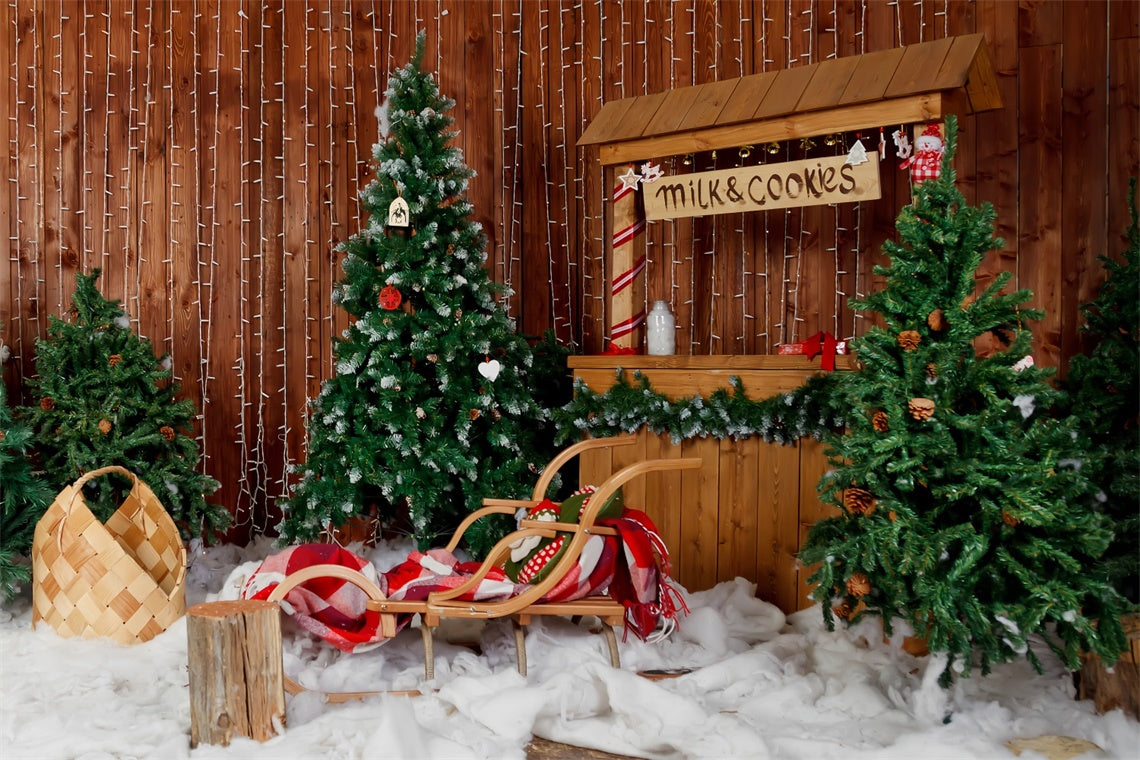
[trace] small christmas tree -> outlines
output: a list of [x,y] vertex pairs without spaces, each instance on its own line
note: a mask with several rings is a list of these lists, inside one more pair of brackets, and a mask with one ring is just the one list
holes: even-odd
[[[889,635],[895,618],[904,619],[934,652],[948,654],[942,685],[978,664],[985,674],[993,664],[1023,655],[1040,668],[1029,637],[1040,635],[1067,665],[1076,669],[1080,649],[1095,651],[1111,663],[1125,647],[1118,615],[1123,601],[1106,580],[1090,572],[1112,536],[1108,521],[1088,508],[1092,486],[1080,471],[1073,419],[1060,420],[1047,414],[1061,395],[1046,382],[1051,372],[1032,365],[1028,321],[1040,315],[1020,307],[1031,297],[1027,290],[1001,294],[1011,275],[1004,273],[975,298],[975,271],[986,253],[1004,243],[993,236],[994,208],[968,206],[956,188],[951,160],[956,146],[956,120],[946,119],[947,148],[940,177],[923,182],[896,220],[900,240],[883,244],[891,265],[875,269],[887,281],[884,289],[851,306],[880,313],[883,323],[853,342],[862,369],[844,376],[837,385],[847,407],[848,432],[825,436],[833,469],[820,482],[821,497],[841,512],[813,525],[800,557],[807,564],[820,563],[811,578],[829,628],[837,616],[854,621],[865,615],[880,616]],[[1003,346],[988,355],[977,355],[974,341],[991,332]]]
[[[351,316],[349,327],[335,344],[336,375],[325,383],[311,410],[307,459],[301,479],[286,505],[280,530],[282,541],[311,540],[374,507],[388,528],[405,520],[422,548],[449,531],[486,496],[526,495],[550,445],[536,438],[549,415],[535,399],[531,350],[498,300],[500,293],[484,269],[486,239],[464,194],[471,173],[451,139],[449,110],[455,101],[442,97],[431,75],[421,70],[426,38],[420,33],[412,61],[391,76],[381,119],[381,138],[374,150],[376,179],[363,190],[362,201],[371,218],[365,227],[344,244],[344,275],[332,296]],[[467,542],[476,553],[489,547],[495,530]]]
[[[20,583],[30,581],[30,566],[16,562],[16,555],[29,555],[36,524],[46,509],[52,497],[49,489],[35,473],[27,455],[31,447],[31,430],[15,420],[6,400],[6,388],[0,371],[0,592],[6,599],[14,595]],[[0,332],[0,370],[9,358],[9,350]]]
[[[214,492],[220,484],[197,470],[201,452],[191,433],[195,408],[190,400],[176,400],[177,386],[171,382],[170,357],[157,358],[149,341],[134,334],[120,302],[106,300],[96,287],[99,269],[86,276],[79,272],[72,302],[72,322],[51,316],[46,340],[37,341],[37,376],[27,383],[38,404],[26,409],[49,483],[58,491],[88,471],[115,464],[136,474],[153,489],[186,538],[224,529],[231,519],[224,507],[207,503],[205,496]],[[130,482],[118,475],[95,479],[84,487],[88,505],[99,519],[106,520],[129,492]]]
[[1077,417],[1082,436],[1087,440],[1093,455],[1089,457],[1087,474],[1101,488],[1097,498],[1103,502],[1103,510],[1115,524],[1114,539],[1104,557],[1104,570],[1118,589],[1134,604],[1140,601],[1140,232],[1136,204],[1136,179],[1131,180],[1128,201],[1131,218],[1123,261],[1102,257],[1107,276],[1095,301],[1083,307],[1087,331],[1099,340],[1090,354],[1073,357],[1066,385],[1071,397],[1071,413]]

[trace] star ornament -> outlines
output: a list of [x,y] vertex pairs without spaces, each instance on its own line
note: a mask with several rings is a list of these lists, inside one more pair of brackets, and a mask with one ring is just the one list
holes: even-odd
[[642,178],[641,175],[636,172],[633,166],[630,166],[625,174],[621,175],[618,177],[622,184],[624,189],[636,190]]

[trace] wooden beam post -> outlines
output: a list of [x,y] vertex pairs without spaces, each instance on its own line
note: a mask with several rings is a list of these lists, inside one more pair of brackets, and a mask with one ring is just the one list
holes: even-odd
[[610,234],[607,240],[607,259],[609,267],[610,303],[610,318],[609,341],[616,347],[642,349],[645,315],[645,269],[646,265],[645,218],[640,196],[639,182],[631,181],[636,169],[630,164],[624,172],[625,179],[618,177],[615,169],[607,168],[606,175],[613,190],[611,196]]
[[275,602],[252,600],[237,600],[198,604],[187,611],[189,682],[191,710],[191,749],[202,743],[227,746],[234,734],[265,742],[283,730],[285,719],[282,649],[279,606]]

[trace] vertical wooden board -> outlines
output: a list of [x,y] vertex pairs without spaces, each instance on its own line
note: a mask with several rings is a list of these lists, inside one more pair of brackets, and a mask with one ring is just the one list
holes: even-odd
[[[23,400],[19,391],[23,367],[23,357],[14,337],[18,332],[13,326],[13,317],[18,316],[18,312],[13,313],[13,307],[19,308],[16,299],[18,272],[14,271],[10,255],[0,266],[0,341],[14,349],[11,362],[14,372],[0,371],[0,383],[5,383],[6,396],[9,404],[15,406]],[[14,82],[11,76],[15,65],[15,28],[12,22],[13,7],[7,3],[0,3],[0,63],[3,67],[3,84],[0,89],[6,107],[15,102]],[[13,211],[14,190],[12,182],[6,182],[4,188],[4,200],[0,205],[0,234],[10,243],[17,236]],[[11,119],[0,119],[0,144],[7,148],[2,159],[6,179],[14,178],[16,169],[16,157],[12,142],[14,136]]]
[[795,540],[789,561],[790,565],[796,569],[796,596],[794,604],[782,609],[790,611],[811,606],[813,602],[807,597],[811,590],[806,580],[814,570],[809,567],[801,567],[798,558],[799,551],[810,527],[819,520],[835,514],[834,508],[823,504],[819,497],[819,482],[830,466],[824,453],[822,444],[810,438],[800,440],[800,452],[799,469],[800,477],[798,518],[792,534]]
[[213,208],[207,256],[212,308],[208,316],[210,336],[206,357],[205,447],[207,472],[231,474],[220,478],[221,486],[213,498],[230,508],[236,518],[231,540],[248,541],[251,513],[248,489],[242,487],[247,459],[241,443],[246,432],[243,417],[247,395],[237,368],[249,359],[242,352],[247,348],[242,320],[241,288],[226,287],[229,278],[244,270],[241,259],[247,253],[243,245],[243,123],[241,80],[241,26],[230,19],[232,9],[219,5],[207,10],[205,14],[217,44],[204,58],[205,65],[217,65],[216,75],[207,79],[216,90],[212,97],[214,113],[206,116],[204,141],[213,160],[212,183],[205,189]]
[[522,110],[520,168],[525,179],[522,185],[522,229],[526,231],[524,239],[521,288],[525,294],[521,326],[525,333],[540,334],[554,308],[551,291],[552,279],[549,215],[546,206],[546,188],[549,166],[544,150],[545,125],[542,117],[547,107],[541,49],[545,43],[541,35],[541,4],[527,3],[522,5],[522,91],[519,98],[528,106]]
[[[636,435],[636,443],[631,445],[615,447],[612,451],[611,466],[614,473],[627,466],[646,460],[646,442],[649,434],[643,427]],[[646,477],[639,477],[628,482],[623,486],[623,490],[626,504],[641,509],[646,503]],[[596,486],[601,484],[601,480],[593,482]]]
[[759,476],[760,447],[765,444],[758,436],[744,439],[723,439],[719,441],[719,464],[720,468],[718,501],[721,506],[718,525],[717,582],[730,581],[737,577],[755,580],[759,542],[758,538],[761,503]]
[[[497,222],[496,192],[500,179],[495,170],[499,135],[493,134],[495,68],[493,64],[490,6],[485,4],[456,3],[447,7],[447,20],[453,24],[462,19],[460,46],[454,49],[464,51],[464,66],[465,76],[463,100],[458,102],[456,110],[463,113],[463,129],[461,136],[465,162],[476,173],[470,182],[468,194],[474,206],[473,219],[481,224],[488,239],[488,253],[497,249],[503,229]],[[495,279],[494,260],[488,256],[489,275]]]
[[[670,553],[673,577],[679,577],[681,557],[681,516],[684,509],[681,488],[681,471],[664,471],[649,474],[645,479],[645,510],[652,520]],[[643,428],[638,435],[644,437],[644,455],[646,459],[680,458],[682,449],[680,444],[673,444],[668,434],[655,434]]]
[[598,485],[616,471],[613,461],[612,449],[608,448],[586,450],[579,457],[579,488],[589,485]]
[[1104,125],[1109,123],[1107,105],[1107,36],[1108,4],[1094,1],[1064,3],[1062,86],[1063,100],[1061,127],[1064,149],[1059,152],[1063,193],[1060,248],[1060,272],[1063,282],[1058,301],[1049,306],[1060,313],[1060,359],[1087,352],[1094,345],[1090,337],[1080,331],[1084,322],[1079,306],[1094,299],[1104,272],[1096,258],[1105,253],[1107,240],[1105,183],[1114,163],[1114,157],[1107,155],[1107,137]]
[[63,84],[61,12],[48,6],[39,16],[43,40],[40,91],[42,100],[37,109],[43,115],[45,123],[39,134],[44,146],[41,152],[41,174],[43,185],[43,223],[40,235],[44,246],[43,285],[45,313],[59,313],[58,307],[63,291],[63,183],[64,165],[63,148],[65,137],[62,121],[67,110],[65,103],[66,91]]
[[[565,96],[563,90],[561,56],[563,31],[562,15],[558,6],[548,8],[542,24],[548,30],[544,42],[547,60],[540,68],[541,85],[543,94],[542,115],[544,124],[541,135],[547,174],[544,197],[540,210],[544,211],[543,222],[546,228],[547,246],[546,255],[550,262],[548,286],[551,291],[551,318],[555,325],[569,325],[573,318],[573,299],[569,257],[558,253],[569,250],[568,226],[558,221],[566,218],[568,207],[568,152],[571,141],[567,138],[565,126]],[[530,334],[541,334],[537,329]]]
[[284,321],[282,333],[283,349],[281,360],[284,366],[283,403],[290,433],[285,440],[286,455],[291,462],[302,461],[304,452],[306,408],[308,395],[311,322],[313,317],[307,295],[309,272],[307,234],[308,205],[306,169],[308,130],[305,120],[307,73],[301,66],[308,37],[304,23],[307,7],[297,3],[283,3],[279,13],[282,39],[281,53],[283,77],[281,117],[282,143],[282,294]]
[[268,169],[265,158],[264,110],[268,99],[272,97],[265,89],[272,84],[265,77],[265,59],[273,57],[274,49],[267,49],[262,43],[264,6],[245,2],[240,16],[241,66],[236,76],[240,77],[243,146],[242,239],[243,252],[240,267],[243,273],[241,318],[244,348],[239,383],[244,401],[241,409],[245,456],[241,483],[250,500],[250,520],[253,533],[262,533],[266,530],[265,509],[268,502],[266,456],[267,406],[265,402],[268,392],[267,361],[273,358],[267,342],[267,302],[271,299],[272,287],[267,281],[265,269],[266,252],[265,235],[266,211],[264,201]]
[[[605,326],[605,290],[606,285],[605,254],[607,249],[605,239],[605,206],[610,189],[607,185],[608,171],[599,166],[597,146],[588,148],[579,148],[577,152],[577,164],[585,175],[582,200],[584,219],[579,245],[583,246],[581,276],[583,280],[582,311],[580,325],[571,326],[581,330],[580,352],[588,354],[600,352],[604,348]],[[602,62],[598,55],[590,55],[602,34],[601,25],[600,6],[592,5],[581,8],[581,27],[582,51],[578,54],[581,62],[580,119],[583,130],[595,118],[605,99],[603,87]]]
[[248,2],[252,33],[262,51],[256,69],[251,68],[247,77],[258,81],[259,102],[254,105],[258,141],[254,147],[259,176],[256,211],[258,233],[259,273],[265,296],[260,305],[262,323],[258,361],[263,396],[258,401],[264,404],[264,439],[262,458],[266,468],[266,503],[256,516],[262,524],[273,525],[281,518],[274,502],[288,493],[286,487],[288,459],[287,444],[290,423],[285,402],[285,327],[284,206],[282,202],[284,191],[284,69],[281,53],[284,45],[283,2],[265,4]]
[[[327,19],[328,29],[326,39],[329,59],[328,78],[322,90],[328,99],[328,130],[321,142],[328,146],[323,156],[329,167],[328,225],[325,239],[328,273],[322,295],[326,300],[329,317],[330,336],[341,335],[351,321],[346,311],[330,301],[332,288],[342,275],[341,263],[344,255],[338,248],[360,229],[357,202],[359,188],[356,183],[357,165],[356,121],[358,117],[352,95],[353,68],[351,62],[351,38],[347,23],[352,18],[344,13],[347,7],[345,0],[330,4]],[[333,360],[330,352],[330,374]]]
[[165,104],[168,113],[166,147],[169,177],[167,238],[170,249],[172,282],[170,328],[173,339],[171,348],[173,377],[179,383],[182,396],[192,400],[198,413],[202,413],[201,356],[202,348],[201,323],[202,303],[198,265],[200,251],[198,226],[199,194],[197,109],[199,80],[195,67],[194,19],[192,9],[177,3],[172,3],[166,8],[169,45],[168,67],[169,97]]
[[1019,16],[1016,28],[1018,32],[1018,47],[1023,50],[1032,47],[1058,45],[1062,42],[1064,18],[1064,3],[1053,0],[1019,0]]
[[974,119],[977,132],[985,137],[977,141],[976,162],[976,195],[978,200],[993,203],[996,213],[995,234],[1006,242],[1005,247],[986,256],[976,273],[978,292],[989,286],[1000,271],[1017,272],[1017,260],[1019,245],[1018,178],[1019,126],[1012,105],[1017,103],[1018,84],[1017,5],[997,0],[983,0],[977,8],[977,31],[982,32],[990,43],[999,90],[1006,108],[979,114]]
[[[1134,36],[1114,39],[1109,44],[1108,112],[1113,116],[1108,122],[1108,145],[1109,167],[1107,192],[1108,200],[1106,253],[1117,257],[1125,248],[1124,234],[1131,220],[1127,200],[1129,178],[1140,177],[1140,70],[1135,63],[1140,57],[1140,38]],[[1119,9],[1116,5],[1110,5],[1110,28]]]
[[687,457],[699,457],[704,461],[700,469],[683,471],[681,490],[681,554],[683,575],[677,577],[690,591],[710,588],[716,584],[718,540],[719,443],[715,438],[686,439],[682,445],[682,456]]
[[102,209],[104,220],[104,270],[97,286],[108,298],[122,300],[132,322],[132,329],[138,330],[137,291],[134,284],[138,253],[133,236],[136,221],[131,213],[135,197],[133,190],[135,178],[131,161],[132,152],[137,148],[137,134],[132,130],[131,100],[134,72],[131,67],[132,35],[135,23],[133,6],[111,2],[105,20],[107,36],[107,58],[102,67],[107,92],[106,115],[104,202]]
[[133,107],[137,113],[133,124],[140,146],[135,152],[133,174],[136,185],[136,246],[139,261],[138,288],[140,332],[150,338],[158,355],[167,355],[172,351],[171,310],[172,258],[168,236],[169,228],[168,170],[166,144],[167,127],[165,103],[161,96],[169,82],[165,75],[168,70],[165,22],[167,2],[161,0],[139,9],[138,26],[139,55],[135,56],[136,78]]
[[[975,205],[979,202],[977,194],[977,156],[988,136],[979,131],[977,124],[978,115],[958,111],[957,116],[960,130],[958,145],[953,164],[958,177],[958,185],[968,204]],[[945,24],[941,14],[936,19],[940,36],[945,28],[949,35],[957,38],[975,33],[975,5],[961,3],[945,7]],[[976,46],[955,39],[948,61],[963,49],[977,51]]]
[[757,441],[757,467],[758,487],[756,533],[756,562],[753,578],[757,584],[757,596],[787,611],[797,609],[795,568],[789,565],[788,558],[798,545],[798,536],[789,536],[789,525],[793,531],[798,522],[801,482],[799,476],[800,444],[786,445]]
[[[15,7],[15,68],[13,72],[15,91],[13,114],[15,142],[12,149],[15,159],[14,185],[15,233],[9,244],[15,264],[16,289],[14,294],[17,312],[12,324],[5,326],[6,342],[11,342],[13,355],[31,358],[36,340],[44,332],[42,274],[44,252],[42,242],[43,155],[42,110],[37,109],[37,93],[41,83],[41,69],[36,60],[37,48],[41,45],[43,31],[38,25],[38,12],[33,4],[25,4]],[[24,376],[32,374],[29,367],[24,367]]]
[[1061,271],[1062,168],[1057,159],[1062,150],[1061,53],[1059,45],[1023,49],[1020,54],[1019,99],[1023,116],[1020,120],[1019,187],[1035,187],[1035,193],[1020,193],[1019,226],[1019,259],[1018,286],[1032,289],[1034,295],[1028,306],[1045,309],[1044,318],[1033,327],[1035,356],[1039,365],[1059,367],[1061,355],[1061,317],[1054,305],[1060,303]]

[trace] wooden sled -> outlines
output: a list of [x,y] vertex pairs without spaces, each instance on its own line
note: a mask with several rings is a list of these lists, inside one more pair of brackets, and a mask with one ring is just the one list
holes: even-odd
[[[481,566],[466,582],[455,588],[431,593],[424,601],[387,600],[376,584],[358,572],[339,565],[315,565],[288,575],[271,593],[269,601],[280,602],[294,587],[319,577],[336,577],[355,584],[368,595],[367,609],[380,613],[382,636],[395,636],[398,614],[419,614],[424,648],[425,680],[434,678],[433,632],[444,618],[485,619],[512,617],[518,671],[526,676],[525,628],[535,616],[567,616],[577,619],[588,616],[598,617],[607,640],[612,667],[621,667],[614,626],[624,624],[625,606],[604,594],[569,601],[546,603],[540,600],[577,564],[586,541],[593,535],[617,536],[615,529],[595,524],[598,511],[623,484],[651,472],[700,468],[703,461],[699,458],[645,460],[623,468],[601,483],[580,514],[579,523],[521,520],[518,530],[501,539],[488,554]],[[510,544],[532,535],[550,539],[560,534],[571,535],[568,546],[546,577],[520,594],[505,600],[489,602],[466,601],[459,598],[477,587],[492,568],[501,567],[510,553]],[[519,508],[530,508],[541,502],[560,468],[583,452],[629,445],[636,441],[634,435],[584,440],[563,450],[545,467],[529,500],[487,498],[481,507],[462,522],[445,548],[454,553],[467,529],[478,520],[492,514],[515,514]],[[374,695],[382,692],[326,693],[329,702],[339,702]],[[294,695],[306,689],[285,675],[285,690]]]

